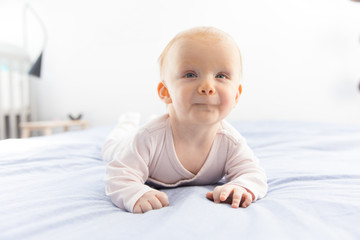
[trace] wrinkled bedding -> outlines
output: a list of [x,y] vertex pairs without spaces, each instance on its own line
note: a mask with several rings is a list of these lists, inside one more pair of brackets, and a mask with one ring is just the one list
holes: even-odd
[[115,207],[105,193],[104,177],[106,163],[101,160],[101,147],[112,126],[102,127],[81,131],[27,139],[10,139],[0,141],[0,239],[162,239],[224,239],[228,238],[249,239],[360,239],[360,125],[343,125],[302,122],[268,121],[247,122],[243,121],[232,121],[233,125],[240,131],[259,158],[268,175],[269,190],[267,196],[246,208],[233,209],[227,204],[215,204],[205,198],[206,192],[213,189],[215,185],[201,186],[190,186],[164,190],[169,196],[170,206],[162,209],[142,214],[132,214]]

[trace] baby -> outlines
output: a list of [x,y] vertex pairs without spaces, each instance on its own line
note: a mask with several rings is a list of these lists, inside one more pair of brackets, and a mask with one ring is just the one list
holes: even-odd
[[206,197],[216,203],[226,202],[231,204],[232,208],[247,207],[253,202],[263,197],[267,191],[267,179],[264,171],[259,165],[258,160],[246,143],[243,137],[229,124],[224,119],[236,105],[239,99],[242,89],[240,82],[242,67],[240,51],[232,38],[222,31],[211,27],[198,27],[179,33],[165,48],[159,59],[161,80],[157,89],[159,97],[167,106],[168,113],[138,127],[138,117],[133,114],[124,115],[120,118],[119,123],[107,139],[103,148],[103,159],[109,162],[106,171],[106,193],[115,205],[130,212],[141,213],[168,206],[169,202],[166,194],[148,186],[145,182],[157,187],[176,187],[182,185],[200,185],[215,184],[225,176],[226,184],[215,187],[213,191],[207,193]]

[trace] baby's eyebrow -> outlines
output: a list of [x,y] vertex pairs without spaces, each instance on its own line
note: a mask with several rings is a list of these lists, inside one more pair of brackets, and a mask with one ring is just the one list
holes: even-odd
[[220,71],[215,74],[224,74],[230,76],[231,76],[231,72],[229,71]]

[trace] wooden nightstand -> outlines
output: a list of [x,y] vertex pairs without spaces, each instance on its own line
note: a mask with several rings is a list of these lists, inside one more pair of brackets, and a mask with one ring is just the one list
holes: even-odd
[[68,131],[69,127],[76,126],[81,126],[83,130],[87,128],[87,122],[82,120],[73,120],[71,121],[49,121],[29,122],[24,122],[20,123],[21,133],[21,137],[24,138],[30,137],[30,135],[31,131],[35,130],[39,130],[43,131],[44,135],[51,135],[54,128],[63,128],[64,131]]

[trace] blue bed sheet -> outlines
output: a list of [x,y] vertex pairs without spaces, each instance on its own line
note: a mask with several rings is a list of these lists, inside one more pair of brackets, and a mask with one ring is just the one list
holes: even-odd
[[89,130],[28,139],[12,139],[0,141],[0,239],[88,239],[225,239],[229,238],[252,239],[360,239],[359,221],[360,217],[360,125],[344,125],[298,122],[262,121],[249,122],[237,121],[234,125],[244,136],[260,160],[268,175],[269,191],[265,198],[258,201],[247,208],[233,209],[228,204],[215,204],[205,198],[206,192],[213,189],[215,185],[201,186],[190,186],[164,190],[169,196],[170,206],[165,208],[140,215],[125,212],[114,206],[104,192],[105,185],[103,181],[106,163],[101,160],[101,147],[111,127],[94,128]]

